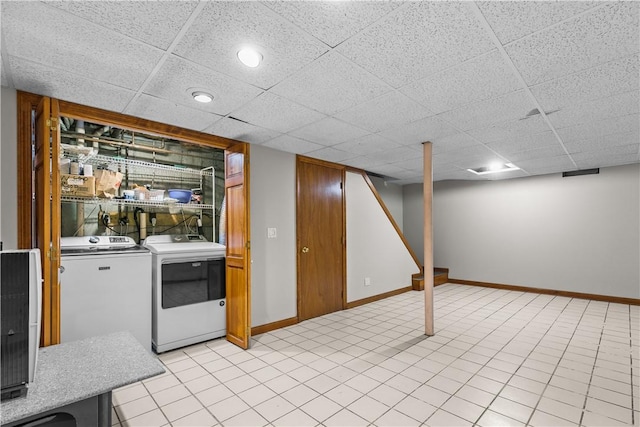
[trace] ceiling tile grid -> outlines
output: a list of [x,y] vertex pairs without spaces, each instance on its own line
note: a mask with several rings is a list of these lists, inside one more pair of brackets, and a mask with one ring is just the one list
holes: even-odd
[[[401,184],[422,181],[422,142],[433,142],[434,179],[504,179],[590,167],[601,167],[640,162],[640,39],[638,2],[377,2],[373,1],[155,2],[6,2],[1,2],[1,85],[166,123],[361,168],[385,176]],[[478,177],[464,169],[481,166],[493,160],[512,161],[524,171]],[[236,52],[246,44],[258,48],[264,58],[259,68],[247,68],[238,61]],[[198,88],[215,96],[211,104],[195,104],[190,93]]]
[[[222,115],[226,115],[251,101],[263,92],[261,89],[176,56],[170,56],[164,63],[160,69],[150,81],[145,90],[146,94],[166,99],[171,99],[185,106]],[[213,101],[209,103],[200,103],[194,102],[192,94],[198,91],[203,91],[213,95]]]
[[234,119],[225,117],[219,120],[205,130],[205,132],[215,135],[246,142],[253,144],[262,144],[281,135],[280,133],[272,130],[263,128]]
[[638,53],[629,56],[602,64],[532,87],[532,92],[546,112],[577,104],[618,94],[640,89],[640,62]]
[[400,91],[423,105],[435,113],[442,113],[473,102],[497,97],[520,89],[520,83],[497,49],[491,52],[477,57],[402,87]]
[[[261,3],[248,1],[242,2],[210,1],[188,30],[174,52],[179,55],[209,68],[234,77],[263,89],[267,89],[299,70],[329,50],[327,46],[287,21]],[[247,68],[237,60],[236,54],[245,45],[252,46],[262,53],[263,60],[259,68]]]
[[351,37],[403,4],[398,0],[393,2],[365,1],[350,2],[346,1],[334,2],[326,2],[316,1],[312,2],[290,1],[266,1],[262,3],[283,17],[328,45],[334,47]]
[[467,4],[455,2],[409,2],[337,47],[338,51],[396,88],[415,80],[426,76],[487,52],[494,48],[491,39],[482,30],[478,22],[473,18]]
[[401,148],[401,146],[376,134],[369,134],[362,137],[332,146],[335,148],[344,151],[360,155],[365,155],[370,156],[376,153],[384,152],[384,154],[395,150]]
[[367,135],[370,132],[331,117],[327,117],[320,120],[289,132],[289,135],[327,146],[331,146]]
[[161,58],[162,51],[114,31],[78,18],[63,11],[40,2],[4,2],[0,3],[2,10],[2,31],[3,45],[8,50],[4,53],[60,70],[68,70],[90,79],[113,85],[135,90],[144,82],[148,74]]
[[325,115],[268,92],[264,92],[247,104],[229,115],[255,125],[280,132],[285,133],[320,120],[326,117]]
[[485,1],[476,3],[502,44],[506,44],[538,31],[600,5],[600,2],[575,1],[550,2],[546,1],[523,1],[519,2],[511,1]]
[[93,23],[121,33],[127,36],[164,50],[168,48],[197,5],[197,1],[162,2],[144,1],[125,1],[121,2],[105,1],[48,1],[47,4],[65,11]]
[[330,115],[361,103],[390,91],[392,88],[382,81],[337,53],[329,52],[308,65],[303,69],[274,86],[270,91],[271,92],[305,106]]
[[324,148],[322,145],[317,144],[287,135],[282,135],[270,140],[262,145],[279,150],[297,154],[304,154]]
[[612,60],[638,52],[640,45],[638,38],[638,13],[640,6],[637,2],[613,2],[555,26],[505,46],[507,52],[528,85],[534,85]]
[[221,119],[221,116],[209,112],[205,112],[197,109],[191,108],[162,99],[143,94],[132,102],[127,109],[127,114],[176,126],[203,131],[214,123]]
[[22,90],[27,92],[39,94],[65,100],[72,100],[78,103],[108,110],[122,112],[136,93],[131,90],[106,83],[90,79],[76,73],[64,70],[59,70],[26,60],[6,55],[2,58],[7,60],[12,73],[14,84]]
[[336,114],[333,116],[343,121],[373,132],[378,132],[387,128],[400,126],[433,115],[430,111],[401,93],[396,91],[392,91],[378,97]]

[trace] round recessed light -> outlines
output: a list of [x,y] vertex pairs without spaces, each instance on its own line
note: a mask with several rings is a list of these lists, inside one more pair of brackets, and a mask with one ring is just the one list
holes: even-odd
[[213,96],[212,95],[205,92],[201,92],[197,91],[199,92],[193,92],[192,95],[194,100],[198,102],[204,103],[208,103],[212,101],[213,100]]
[[237,54],[239,60],[245,65],[249,67],[254,68],[259,65],[263,58],[261,54],[255,50],[248,48],[242,48]]

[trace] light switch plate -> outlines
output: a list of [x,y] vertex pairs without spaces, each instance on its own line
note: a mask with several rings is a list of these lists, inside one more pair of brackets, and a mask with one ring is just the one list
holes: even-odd
[[270,228],[272,227],[268,228],[267,229],[267,237],[271,239],[272,238],[276,238],[277,236],[277,232],[276,228]]

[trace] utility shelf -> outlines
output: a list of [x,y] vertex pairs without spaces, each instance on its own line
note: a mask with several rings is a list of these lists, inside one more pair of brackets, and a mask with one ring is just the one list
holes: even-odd
[[183,203],[148,200],[116,199],[101,198],[95,197],[86,197],[66,196],[61,196],[61,201],[65,203],[70,203],[77,202],[85,204],[94,204],[112,205],[138,207],[153,207],[180,211],[185,210],[189,211],[196,210],[213,210],[214,206],[210,204]]

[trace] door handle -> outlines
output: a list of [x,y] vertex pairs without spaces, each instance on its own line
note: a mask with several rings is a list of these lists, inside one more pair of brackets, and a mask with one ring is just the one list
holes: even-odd
[[305,247],[302,248],[302,253],[307,253],[309,252],[309,248],[305,246]]

